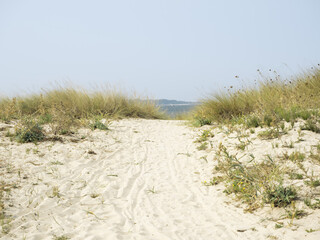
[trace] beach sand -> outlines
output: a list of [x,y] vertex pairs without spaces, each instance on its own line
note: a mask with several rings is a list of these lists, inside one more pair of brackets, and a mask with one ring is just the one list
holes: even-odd
[[[280,229],[275,229],[275,221],[269,218],[278,209],[265,208],[252,213],[244,213],[243,206],[231,196],[227,196],[223,193],[224,185],[206,186],[202,183],[211,179],[214,166],[214,148],[221,142],[233,144],[238,141],[236,136],[216,132],[211,148],[206,151],[197,150],[198,145],[194,141],[202,129],[189,127],[184,121],[125,119],[112,122],[108,131],[81,129],[72,136],[63,137],[63,142],[44,141],[37,144],[30,143],[24,144],[13,142],[1,131],[0,148],[2,178],[17,185],[11,190],[6,203],[6,212],[12,219],[9,233],[0,235],[4,239],[58,239],[63,236],[72,239],[184,239],[228,239],[320,239],[320,230],[309,234],[306,229],[318,229],[320,225],[319,209],[300,220],[294,220],[292,226],[286,225]],[[266,153],[268,149],[272,150],[270,141],[256,140],[248,150],[257,155]],[[312,136],[301,144],[317,144],[320,138]],[[1,127],[5,128],[10,125],[2,123]]]

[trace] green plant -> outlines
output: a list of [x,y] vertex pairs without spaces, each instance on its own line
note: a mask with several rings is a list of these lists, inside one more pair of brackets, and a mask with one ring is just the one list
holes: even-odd
[[216,185],[223,181],[224,181],[224,177],[220,176],[216,176],[218,177],[213,177],[209,182],[205,181],[203,181],[203,185],[207,186],[211,186]]
[[279,136],[278,132],[277,132],[272,129],[270,130],[266,130],[258,133],[258,137],[260,137],[262,139],[268,139],[277,138]]
[[243,151],[245,150],[246,146],[247,146],[252,142],[248,139],[247,139],[244,141],[240,139],[242,138],[238,137],[238,139],[240,143],[236,145],[236,148]]
[[318,179],[313,179],[313,176],[312,178],[311,176],[310,181],[305,181],[306,185],[310,186],[311,187],[315,188],[319,186],[320,186],[320,180]]
[[292,140],[290,143],[284,142],[284,144],[282,146],[286,148],[294,148],[294,143]]
[[201,150],[206,150],[208,147],[208,143],[206,142],[202,142],[204,143],[200,143],[202,144],[196,148],[200,151]]
[[312,209],[320,209],[320,199],[313,199],[313,200],[310,198],[306,198],[304,201],[305,205],[311,208]]
[[54,235],[53,238],[53,240],[67,240],[71,239],[71,238],[65,235],[58,236]]
[[304,230],[308,233],[311,233],[317,231],[317,230],[311,228],[309,229]]
[[292,209],[286,209],[286,217],[293,220],[294,218],[299,219],[303,218],[303,217],[308,215],[307,212],[306,212],[303,210],[296,209],[294,206]]
[[200,143],[208,140],[208,138],[210,138],[214,137],[214,134],[209,130],[204,130],[200,136],[201,137],[198,137],[195,141],[195,142]]
[[289,174],[290,179],[299,179],[299,180],[303,179],[303,175],[298,173],[292,172],[287,173]]
[[101,122],[102,121],[96,120],[91,124],[90,125],[91,130],[99,129],[102,130],[109,130],[108,126]]
[[55,197],[60,198],[61,197],[60,192],[58,186],[54,186],[52,189],[52,194],[48,197],[53,198]]
[[261,124],[260,119],[256,116],[249,116],[246,120],[246,126],[247,128],[251,128],[253,127],[255,128],[261,126]]
[[318,150],[317,149],[317,153],[311,152],[310,157],[315,163],[319,164],[320,162],[320,151]]
[[315,120],[309,119],[308,119],[305,124],[302,128],[302,130],[308,130],[316,133],[320,133],[320,127],[318,127],[317,122]]
[[25,120],[16,128],[15,133],[15,137],[18,142],[23,143],[34,142],[38,142],[44,140],[45,136],[45,135],[42,128],[39,124],[39,123],[33,120]]
[[45,114],[39,116],[39,124],[46,124],[52,122],[52,117],[49,113],[45,113]]
[[277,185],[275,186],[269,187],[265,193],[265,199],[264,197],[265,202],[269,203],[276,207],[285,207],[288,205],[297,198],[297,194],[296,189],[291,186],[285,187],[281,185]]
[[266,114],[268,115],[265,115],[263,120],[264,124],[268,126],[269,127],[270,127],[273,121],[273,119],[270,115]]
[[148,193],[151,193],[154,194],[158,192],[156,191],[154,185],[152,188],[147,190]]
[[291,160],[293,162],[300,162],[300,163],[304,161],[305,159],[305,154],[297,151],[294,152],[290,153],[292,154],[288,154],[286,151],[283,155],[283,159],[287,160]]
[[279,229],[284,227],[283,223],[276,223],[275,226],[276,229]]
[[205,125],[209,125],[213,122],[205,116],[204,116],[200,113],[198,113],[194,115],[194,120],[193,125],[197,126],[195,127],[200,127]]
[[226,186],[225,193],[229,194],[234,193],[238,197],[248,204],[247,210],[251,211],[262,205],[263,200],[262,198],[269,189],[271,189],[271,183],[278,182],[282,181],[283,177],[282,177],[280,168],[277,166],[271,157],[267,158],[265,161],[258,163],[255,162],[255,159],[252,155],[252,160],[247,164],[241,163],[234,155],[230,155],[225,146],[224,147],[221,143],[216,154],[217,156],[218,164],[215,166],[215,170],[223,174],[219,180],[221,181],[225,181]]

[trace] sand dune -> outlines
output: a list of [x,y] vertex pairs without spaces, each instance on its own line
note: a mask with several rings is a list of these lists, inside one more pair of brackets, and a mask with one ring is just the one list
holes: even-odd
[[[12,216],[11,229],[10,233],[1,237],[5,239],[52,239],[64,236],[73,239],[203,239],[271,239],[276,236],[280,239],[320,239],[320,232],[307,233],[303,227],[297,228],[295,232],[288,228],[274,230],[275,222],[266,219],[265,215],[246,213],[223,193],[223,185],[207,187],[202,182],[212,177],[213,162],[200,160],[205,152],[197,150],[197,146],[194,142],[199,130],[189,127],[183,122],[179,121],[130,119],[112,122],[110,131],[82,129],[73,137],[66,137],[63,143],[47,141],[37,144],[17,144],[4,137],[0,139],[1,160],[12,166],[13,171],[4,175],[13,182],[17,182],[18,187],[12,190],[7,213]],[[319,225],[319,218],[315,217],[311,219]]]

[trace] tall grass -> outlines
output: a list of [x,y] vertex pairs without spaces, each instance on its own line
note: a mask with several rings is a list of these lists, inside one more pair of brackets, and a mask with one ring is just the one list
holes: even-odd
[[201,105],[196,109],[195,118],[204,122],[209,122],[213,121],[222,122],[253,114],[259,117],[262,121],[266,118],[272,118],[273,121],[278,120],[287,120],[288,115],[298,115],[296,116],[308,114],[300,112],[313,109],[319,110],[320,106],[320,65],[311,71],[305,72],[294,78],[289,80],[283,80],[275,73],[275,77],[263,76],[257,87],[246,88],[235,92],[229,90],[226,92],[213,94],[211,97],[203,100]]
[[0,119],[5,120],[20,119],[26,116],[41,116],[49,120],[55,117],[59,117],[63,115],[73,119],[90,118],[95,116],[114,117],[122,118],[123,117],[130,117],[149,118],[154,119],[163,118],[164,114],[160,112],[158,107],[151,101],[130,97],[118,91],[110,90],[98,91],[90,93],[82,89],[58,87],[57,89],[43,92],[38,94],[33,94],[25,97],[5,98],[0,99]]

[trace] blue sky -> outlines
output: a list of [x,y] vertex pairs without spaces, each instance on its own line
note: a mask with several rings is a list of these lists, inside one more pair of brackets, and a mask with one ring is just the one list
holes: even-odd
[[0,93],[7,95],[35,92],[42,88],[50,88],[56,82],[70,81],[86,88],[107,84],[155,98],[164,98],[182,100],[197,100],[212,92],[218,91],[226,86],[240,87],[244,80],[248,85],[258,77],[257,68],[267,73],[269,68],[274,69],[284,76],[291,76],[320,63],[320,0],[262,0],[258,1],[172,0],[103,0],[57,0],[53,1],[37,0],[0,0],[0,78],[1,86]]

